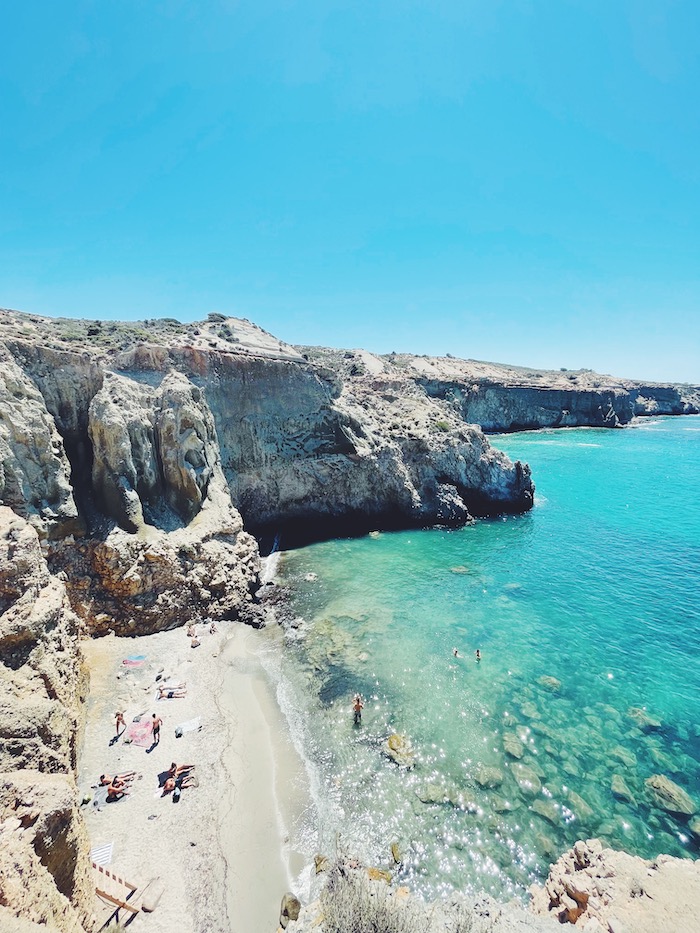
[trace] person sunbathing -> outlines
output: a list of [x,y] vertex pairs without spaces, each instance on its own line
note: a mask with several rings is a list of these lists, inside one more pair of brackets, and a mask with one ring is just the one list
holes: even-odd
[[171,765],[167,772],[168,777],[174,779],[185,773],[189,771],[194,770],[195,766],[194,764],[190,764],[182,765],[178,766],[174,761]]
[[113,777],[106,774],[102,774],[99,779],[99,784],[103,786],[112,784],[114,782],[129,783],[134,780],[136,773],[135,771],[131,771],[118,774]]
[[187,773],[176,778],[172,777],[167,778],[163,787],[162,797],[172,792],[177,788],[182,788],[190,786],[196,786],[196,780],[194,775]]
[[125,781],[120,781],[115,778],[109,785],[107,789],[107,801],[116,801],[121,797],[130,793],[130,792]]
[[158,699],[169,698],[181,698],[186,696],[187,690],[186,683],[175,685],[171,685],[167,684],[158,686],[159,695]]

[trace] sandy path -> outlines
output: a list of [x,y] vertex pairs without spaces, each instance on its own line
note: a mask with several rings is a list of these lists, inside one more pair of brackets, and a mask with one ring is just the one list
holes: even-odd
[[[260,653],[277,637],[274,631],[258,632],[231,622],[212,635],[200,628],[201,647],[193,649],[183,629],[132,639],[109,637],[88,642],[83,646],[92,675],[85,738],[79,773],[80,792],[91,796],[100,774],[135,770],[141,774],[127,799],[97,808],[90,801],[84,809],[92,847],[114,842],[111,868],[136,884],[160,875],[166,890],[155,913],[138,915],[128,928],[159,933],[264,933],[276,930],[281,895],[292,886],[290,871],[298,872],[302,855],[288,852],[288,827],[308,805],[304,769],[295,752],[261,664]],[[127,724],[139,713],[156,713],[164,720],[160,744],[148,749],[120,741],[112,745],[115,710],[124,709]],[[159,776],[172,762],[196,764],[199,787],[183,789],[179,803],[159,794]],[[187,682],[187,697],[156,701],[155,678],[159,672],[171,682]],[[175,725],[200,716],[203,729],[175,738]],[[130,655],[147,655],[144,665],[126,669],[121,661]]]

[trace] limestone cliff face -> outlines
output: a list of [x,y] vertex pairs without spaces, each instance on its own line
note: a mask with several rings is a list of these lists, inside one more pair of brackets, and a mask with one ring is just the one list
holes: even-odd
[[180,624],[195,615],[256,617],[257,556],[245,529],[289,544],[301,539],[366,531],[374,527],[408,527],[440,523],[456,525],[476,516],[531,508],[534,488],[527,465],[512,463],[488,443],[482,431],[574,425],[620,426],[641,413],[697,411],[700,391],[687,387],[646,385],[590,373],[551,373],[466,361],[290,347],[248,322],[212,315],[209,321],[188,326],[165,320],[128,324],[64,321],[0,312],[0,346],[4,346],[4,410],[0,420],[2,501],[29,518],[50,543],[48,555],[52,567],[65,571],[71,599],[92,631],[137,632]]
[[202,390],[180,373],[170,372],[152,384],[107,371],[102,389],[91,400],[87,426],[94,456],[91,475],[94,503],[116,522],[67,548],[52,548],[52,563],[66,571],[74,606],[95,634],[113,630],[123,634],[135,634],[172,627],[203,615],[218,619],[236,617],[255,624],[261,618],[253,597],[258,585],[259,561],[256,541],[243,531],[243,522],[232,502],[222,469],[214,420]]
[[89,928],[93,893],[86,832],[77,808],[74,772],[87,683],[78,642],[79,619],[71,611],[63,584],[49,573],[35,529],[4,506],[0,510],[0,903],[11,913],[73,933]]
[[79,531],[81,526],[69,481],[70,467],[64,451],[61,437],[37,387],[15,362],[7,351],[0,351],[0,497],[4,503],[29,520],[42,536],[58,536]]
[[[429,394],[414,377],[366,353],[361,368],[353,363],[354,354],[327,350],[301,354],[247,322],[215,319],[188,327],[170,322],[164,327],[138,329],[138,339],[129,340],[125,331],[107,339],[100,326],[5,314],[6,346],[23,374],[41,392],[42,416],[63,438],[74,501],[88,528],[68,557],[63,543],[50,549],[51,564],[66,571],[73,602],[94,630],[149,625],[158,617],[161,626],[182,623],[194,611],[216,616],[223,611],[250,613],[250,592],[256,588],[251,543],[241,533],[240,513],[247,528],[259,532],[282,532],[283,541],[362,531],[373,527],[407,527],[434,523],[461,524],[475,515],[531,508],[533,489],[528,466],[513,463],[491,447],[477,427],[465,424],[460,411]],[[221,573],[192,574],[192,552],[183,553],[179,539],[191,525],[185,549],[195,547],[194,562],[202,569],[195,529],[205,527],[207,538],[236,549],[241,534],[241,561],[234,557],[222,563],[239,566],[239,573],[228,580],[225,611],[216,596]],[[216,529],[213,508],[206,521],[194,524],[207,503],[216,500],[222,528]],[[154,574],[143,570],[147,563],[170,572]],[[149,560],[157,539],[161,558]]]
[[627,424],[636,416],[697,414],[700,410],[700,389],[696,386],[644,383],[602,375],[588,371],[538,371],[525,368],[447,358],[430,358],[402,355],[393,357],[395,364],[414,376],[430,396],[451,402],[459,410],[466,421],[480,425],[485,431],[494,432],[577,426],[618,427]]

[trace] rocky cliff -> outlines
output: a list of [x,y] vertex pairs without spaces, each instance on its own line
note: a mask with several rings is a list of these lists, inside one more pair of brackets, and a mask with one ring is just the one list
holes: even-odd
[[87,835],[77,808],[77,792],[74,776],[87,680],[78,643],[79,620],[70,609],[63,584],[49,573],[35,528],[4,506],[0,510],[0,906],[13,914],[73,933],[89,928],[93,894],[88,857]]
[[450,402],[461,414],[465,421],[478,424],[487,432],[502,432],[543,428],[580,426],[621,427],[637,416],[696,414],[700,412],[700,386],[640,382],[628,379],[620,379],[586,370],[541,371],[520,367],[451,358],[432,358],[404,355],[392,355],[393,362],[422,385],[430,396]]
[[255,620],[256,546],[242,529],[287,541],[387,527],[464,523],[474,515],[530,509],[533,489],[528,466],[509,462],[454,406],[430,395],[413,375],[379,357],[337,351],[301,352],[278,341],[248,322],[216,317],[194,326],[161,320],[130,325],[48,319],[7,312],[0,314],[0,338],[5,356],[4,419],[0,424],[4,471],[4,500],[49,540],[49,562],[54,569],[64,571],[75,608],[93,630],[141,631],[178,624],[197,612]]

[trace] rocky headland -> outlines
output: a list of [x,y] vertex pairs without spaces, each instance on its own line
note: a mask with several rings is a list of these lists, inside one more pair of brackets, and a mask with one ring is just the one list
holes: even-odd
[[0,921],[11,915],[75,933],[90,929],[93,893],[85,828],[76,805],[75,775],[87,686],[79,639],[89,635],[146,635],[202,618],[262,624],[260,547],[388,528],[465,524],[477,517],[532,508],[534,488],[528,465],[512,462],[489,443],[484,431],[587,424],[616,427],[639,415],[700,411],[698,387],[640,384],[587,373],[548,373],[442,358],[290,347],[246,321],[210,314],[208,321],[185,325],[169,319],[131,323],[64,320],[0,311],[0,629]]

